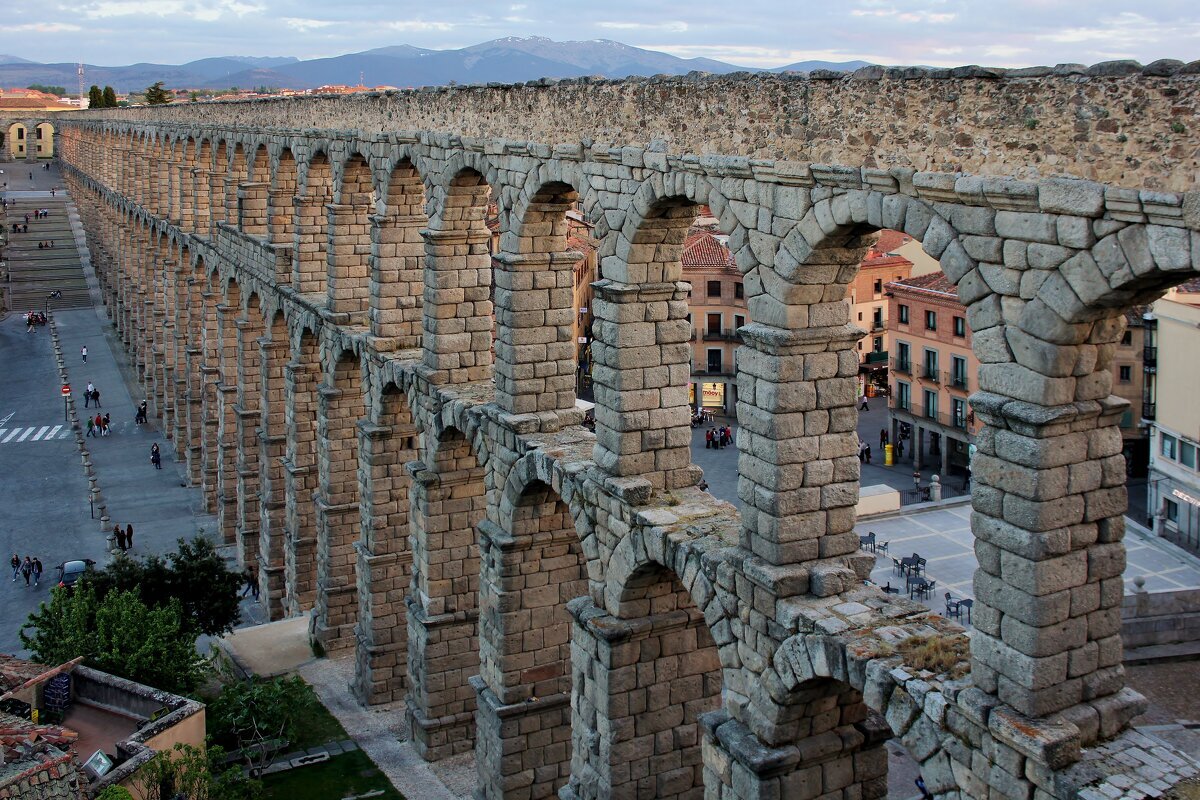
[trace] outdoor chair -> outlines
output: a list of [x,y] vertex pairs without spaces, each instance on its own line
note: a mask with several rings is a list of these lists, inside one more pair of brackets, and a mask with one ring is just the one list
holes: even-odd
[[876,545],[876,552],[881,553],[888,554],[889,542],[878,542]]
[[899,575],[905,574],[906,570],[899,558],[892,557],[893,566],[894,574]]
[[951,593],[947,592],[945,595],[945,601],[946,605],[945,614],[947,618],[961,618],[962,612],[960,602],[953,599]]

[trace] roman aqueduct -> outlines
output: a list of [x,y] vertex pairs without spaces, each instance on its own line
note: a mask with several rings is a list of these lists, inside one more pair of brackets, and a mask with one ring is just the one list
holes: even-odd
[[[1112,348],[1124,331],[1124,310],[1200,273],[1198,70],[1169,63],[1024,70],[881,70],[835,75],[570,81],[81,112],[57,118],[58,153],[82,214],[109,310],[173,446],[244,562],[256,564],[273,619],[312,611],[314,639],[328,652],[354,649],[363,703],[404,699],[416,749],[431,761],[474,748],[482,798],[869,798],[886,796],[887,738],[906,746],[936,798],[1070,798],[1081,790],[1183,781],[1195,766],[1127,728],[1144,701],[1124,684],[1120,631],[1126,490],[1118,422],[1127,405],[1110,394]],[[910,635],[966,636],[954,623],[862,583],[873,558],[857,551],[856,340],[843,294],[875,232],[888,227],[913,235],[959,288],[983,368],[972,406],[985,425],[974,465],[975,611],[969,665],[942,675],[910,667],[898,645]],[[744,277],[751,318],[738,354],[739,512],[702,491],[689,453],[689,286],[681,281],[679,248],[699,204],[719,218]],[[594,304],[595,433],[579,425],[566,211],[579,206],[593,224],[601,249]],[[1156,776],[1112,754],[1154,751]],[[489,252],[488,202],[499,207],[499,250]]]

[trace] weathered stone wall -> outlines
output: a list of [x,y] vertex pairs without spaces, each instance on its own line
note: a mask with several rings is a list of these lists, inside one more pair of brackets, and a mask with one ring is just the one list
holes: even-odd
[[[1124,686],[1119,635],[1124,493],[1118,422],[1126,402],[1111,396],[1111,360],[1127,309],[1198,273],[1200,226],[1195,196],[1076,180],[997,177],[663,153],[641,148],[554,148],[537,142],[378,133],[81,121],[60,133],[71,189],[80,204],[109,311],[147,384],[172,357],[156,344],[154,319],[175,319],[186,374],[167,405],[188,410],[171,428],[209,502],[222,502],[226,531],[269,586],[283,577],[275,613],[312,613],[314,643],[356,649],[357,688],[367,701],[403,695],[416,749],[431,760],[474,749],[484,797],[765,796],[785,790],[847,798],[878,795],[884,780],[879,743],[891,733],[916,757],[935,797],[1064,798],[1111,777],[1073,768],[1097,744],[1122,736],[1144,701]],[[969,663],[962,631],[919,606],[861,586],[871,564],[852,531],[859,485],[854,380],[860,331],[850,324],[845,294],[876,229],[904,230],[937,259],[967,308],[982,375],[972,402],[983,423],[973,494],[977,600]],[[699,204],[717,215],[744,274],[750,317],[738,353],[739,513],[702,491],[687,443],[687,284],[680,282],[680,245]],[[584,430],[570,390],[571,359],[560,330],[575,313],[556,273],[570,259],[558,219],[576,198],[595,224],[603,279],[596,283],[596,432]],[[268,230],[251,233],[229,198],[268,181]],[[953,662],[920,669],[898,647],[928,636],[960,644]],[[258,443],[228,416],[256,391],[229,381],[262,384]],[[258,547],[251,503],[227,502],[228,487],[250,485],[251,448],[258,447]],[[499,206],[499,252],[490,255],[482,223],[490,198]],[[238,333],[260,330],[258,364]],[[365,193],[367,164],[373,205],[339,202]],[[1166,779],[1196,774],[1179,760]],[[153,287],[175,285],[175,302]]]
[[647,147],[668,153],[737,155],[750,158],[1021,177],[1073,176],[1123,186],[1176,191],[1195,189],[1200,179],[1200,71],[1195,62],[1182,71],[1171,67],[1137,70],[1072,67],[1050,71],[864,69],[850,76],[834,73],[820,79],[786,75],[559,81],[546,85],[439,87],[382,94],[248,101],[215,101],[202,105],[79,112],[80,118],[131,123],[191,122],[201,117],[210,125],[303,129],[316,128],[398,133],[400,140],[424,131],[477,139],[503,138],[607,154],[609,148]]

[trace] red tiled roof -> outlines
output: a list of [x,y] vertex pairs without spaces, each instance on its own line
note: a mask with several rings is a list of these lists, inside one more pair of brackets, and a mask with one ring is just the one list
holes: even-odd
[[706,231],[696,231],[689,234],[684,243],[682,255],[682,265],[684,269],[691,267],[703,267],[736,268],[736,263],[732,254],[716,237]]
[[880,235],[876,243],[872,246],[871,251],[872,255],[876,253],[881,255],[893,253],[900,247],[913,240],[910,236],[901,232],[889,229],[880,230]]
[[887,287],[894,287],[898,289],[913,289],[945,295],[957,300],[957,291],[953,284],[945,277],[944,273],[939,271],[888,283]]
[[11,655],[0,654],[0,695],[48,672],[53,668]]

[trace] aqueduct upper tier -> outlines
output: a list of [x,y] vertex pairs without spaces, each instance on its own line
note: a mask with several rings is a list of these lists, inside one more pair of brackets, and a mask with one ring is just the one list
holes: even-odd
[[[1143,703],[1124,683],[1120,626],[1126,497],[1118,422],[1127,404],[1111,394],[1111,355],[1124,330],[1124,311],[1197,274],[1200,257],[1195,71],[1169,64],[1131,73],[1119,64],[1042,76],[981,71],[863,74],[831,80],[782,77],[608,81],[83,112],[61,120],[59,151],[84,218],[108,307],[167,432],[243,560],[256,563],[273,616],[313,613],[315,637],[326,650],[354,648],[364,702],[404,698],[417,749],[430,760],[474,748],[483,797],[884,797],[887,737],[900,737],[938,798],[1069,798],[1083,786],[1124,785],[1130,768],[1102,748],[1145,746],[1127,727]],[[853,531],[858,490],[855,329],[845,292],[878,229],[912,234],[959,289],[982,367],[972,405],[982,422],[973,493],[977,604],[968,660],[961,630],[922,608],[861,585],[870,564]],[[689,446],[689,286],[681,280],[680,248],[698,206],[718,217],[743,274],[750,317],[737,355],[740,513],[701,490]],[[595,225],[601,275],[594,288],[595,433],[584,429],[576,406],[571,264],[564,216],[577,208]],[[953,644],[961,662],[917,669],[911,647],[929,637]],[[1195,773],[1187,760],[1163,750],[1167,784]],[[493,203],[499,220],[495,244],[486,221]]]

